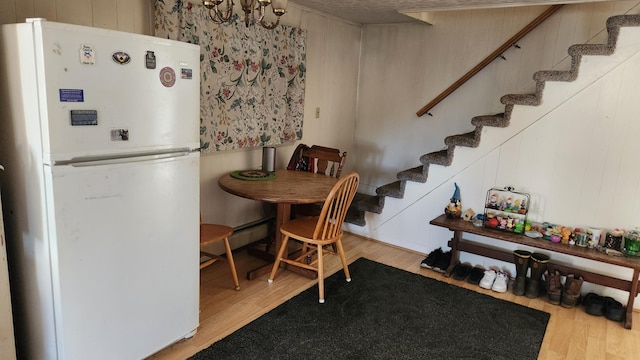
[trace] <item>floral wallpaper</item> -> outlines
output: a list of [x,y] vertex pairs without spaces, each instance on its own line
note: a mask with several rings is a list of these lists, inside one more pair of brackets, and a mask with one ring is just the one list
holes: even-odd
[[280,25],[271,31],[257,25],[245,27],[244,14],[240,18],[236,12],[230,22],[219,25],[210,20],[207,9],[198,1],[191,2],[179,0],[155,0],[155,36],[199,44],[201,49],[200,66],[201,70],[200,133],[202,153],[281,144],[302,138],[306,68],[305,61],[306,30]]

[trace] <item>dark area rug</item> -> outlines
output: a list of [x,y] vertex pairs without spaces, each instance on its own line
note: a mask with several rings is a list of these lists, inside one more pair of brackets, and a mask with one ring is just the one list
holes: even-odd
[[537,359],[550,314],[539,311],[375,262],[361,257],[349,266],[353,282],[347,283],[341,270],[325,280],[326,303],[318,304],[317,286],[313,286],[266,314],[190,358],[194,360],[209,359],[435,359]]

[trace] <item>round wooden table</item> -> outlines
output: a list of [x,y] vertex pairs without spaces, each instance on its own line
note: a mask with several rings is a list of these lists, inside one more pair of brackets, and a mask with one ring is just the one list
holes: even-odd
[[[283,238],[279,229],[282,225],[290,220],[292,204],[304,204],[319,203],[324,201],[333,187],[338,182],[337,178],[315,173],[282,169],[277,171],[274,180],[257,181],[237,179],[228,174],[219,178],[218,184],[224,191],[240,197],[277,204],[276,221],[275,246],[276,252],[280,247]],[[264,267],[249,272],[247,277],[251,279],[270,271],[270,267]]]

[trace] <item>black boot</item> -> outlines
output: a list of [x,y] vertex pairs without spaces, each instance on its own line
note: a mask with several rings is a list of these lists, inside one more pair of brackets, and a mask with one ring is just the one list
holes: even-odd
[[524,295],[525,293],[526,277],[530,261],[531,252],[523,250],[514,250],[514,257],[516,269],[516,278],[513,287],[513,294],[520,296]]
[[528,298],[537,298],[540,293],[540,284],[542,276],[546,269],[548,263],[550,259],[549,256],[539,253],[533,253],[530,258],[531,262],[531,275],[529,283],[527,285],[525,295]]

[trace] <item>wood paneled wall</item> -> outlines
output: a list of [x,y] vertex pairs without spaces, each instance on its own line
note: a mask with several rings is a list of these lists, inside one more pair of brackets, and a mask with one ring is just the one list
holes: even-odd
[[420,155],[445,148],[444,137],[472,130],[471,120],[474,116],[498,113],[505,110],[499,99],[504,95],[512,93],[526,93],[534,89],[533,74],[538,70],[567,69],[569,64],[568,49],[572,44],[606,41],[606,21],[609,16],[640,12],[637,1],[612,1],[604,2],[566,5],[517,43],[519,48],[513,47],[503,53],[505,59],[497,58],[490,65],[430,111],[434,116],[416,117],[416,112],[545,10],[546,6],[521,7],[464,11],[435,12],[432,26],[399,24],[370,26],[365,27],[363,34],[355,146],[358,152],[368,156],[359,159],[357,171],[361,174],[361,189],[372,194],[376,187],[395,181],[397,172],[420,165],[419,160]]
[[52,21],[82,25],[130,32],[149,35],[153,35],[153,0],[0,0],[0,24],[24,22],[26,18],[40,17]]

